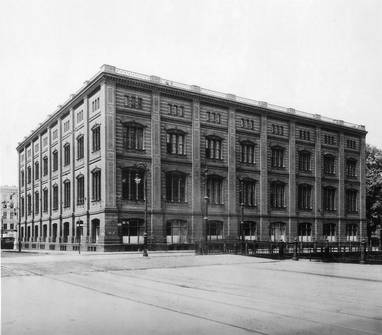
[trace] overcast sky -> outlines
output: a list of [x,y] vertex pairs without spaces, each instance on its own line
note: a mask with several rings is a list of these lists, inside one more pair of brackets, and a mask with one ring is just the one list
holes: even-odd
[[91,1],[34,1],[0,0],[0,85],[1,99],[0,106],[1,120],[0,143],[0,184],[17,184],[17,144],[73,93],[105,63],[133,71],[156,75],[173,80],[297,109],[366,126],[368,143],[382,148],[382,0],[344,1],[268,1],[210,1],[206,0],[136,1],[125,0]]

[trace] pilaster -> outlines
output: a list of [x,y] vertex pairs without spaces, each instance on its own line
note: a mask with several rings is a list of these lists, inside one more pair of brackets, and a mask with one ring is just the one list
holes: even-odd
[[[293,240],[295,236],[291,236],[292,226],[297,224],[295,219],[296,215],[296,140],[296,136],[295,121],[289,121],[289,155],[288,160],[289,164],[288,171],[289,169],[288,196],[288,211],[289,215],[288,224],[288,240],[291,241]],[[294,228],[293,231],[297,231]]]
[[260,146],[260,202],[259,206],[260,212],[260,227],[259,239],[262,240],[268,239],[268,176],[268,158],[267,127],[267,116],[262,114],[261,119]]
[[321,144],[321,128],[316,126],[315,133],[316,133],[315,140],[314,175],[315,173],[314,192],[314,202],[313,207],[315,220],[314,223],[314,237],[317,241],[318,235],[319,237],[318,231],[318,227],[321,227],[321,235],[322,233],[322,224],[319,218],[321,217],[322,197],[321,192],[322,194],[322,154],[321,149],[322,151]]
[[238,237],[238,227],[237,204],[236,183],[237,179],[236,172],[236,127],[235,123],[236,115],[234,108],[230,108],[228,112],[229,117],[228,120],[228,180],[228,203],[227,210],[228,218],[227,237],[231,237],[235,238]]
[[344,151],[344,133],[340,131],[339,136],[339,142],[338,167],[338,199],[337,205],[338,211],[337,209],[338,217],[338,231],[339,241],[344,235],[344,230],[343,223],[344,225],[343,219],[345,215],[345,197],[344,180],[345,164],[344,160],[345,156]]
[[367,226],[366,217],[366,139],[364,134],[360,139],[360,143],[359,172],[360,185],[359,194],[359,212],[360,222],[359,226],[360,240],[366,237],[366,230]]

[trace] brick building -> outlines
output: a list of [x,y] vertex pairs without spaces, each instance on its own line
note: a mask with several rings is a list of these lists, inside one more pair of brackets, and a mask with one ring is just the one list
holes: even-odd
[[0,186],[0,204],[1,232],[1,237],[11,237],[16,238],[17,232],[17,228],[18,220],[17,215],[18,203],[17,199],[18,191],[16,186],[10,186],[4,185],[6,186]]
[[[297,236],[301,241],[322,240],[357,240],[365,235],[365,130],[362,126],[248,99],[131,72],[104,65],[99,72],[53,114],[18,145],[19,160],[20,232],[24,247],[70,250],[78,248],[78,242],[87,250],[110,250],[142,243],[146,204],[149,241],[169,244],[190,243],[204,238],[215,239],[235,239],[241,235],[240,220],[240,208],[243,203],[244,221],[243,231],[246,239],[291,241]],[[208,224],[206,228],[202,222],[208,200]],[[147,194],[145,203],[145,184]]]

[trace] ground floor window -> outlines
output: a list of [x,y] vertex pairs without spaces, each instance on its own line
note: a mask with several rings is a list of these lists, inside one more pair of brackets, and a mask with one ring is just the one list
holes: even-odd
[[301,242],[311,242],[312,240],[312,234],[311,223],[299,223],[298,228],[298,240]]
[[[244,221],[243,223],[242,232],[244,232],[244,239],[247,240],[256,240],[256,222],[250,221]],[[242,236],[239,237],[242,238]],[[240,235],[242,234],[241,232]]]
[[187,221],[183,220],[172,220],[167,222],[166,229],[166,239],[167,243],[172,244],[183,244],[188,242],[188,234]]
[[323,226],[323,235],[325,240],[331,242],[335,242],[336,240],[336,224],[334,223],[325,223]]
[[207,239],[210,240],[215,240],[222,239],[223,237],[223,222],[219,221],[208,221],[207,228]]
[[356,241],[358,240],[357,235],[358,231],[358,227],[357,224],[347,224],[346,227],[346,240],[349,241]]
[[285,223],[272,223],[270,227],[270,240],[274,242],[284,241],[285,243],[286,237],[286,227]]
[[122,220],[122,242],[125,244],[143,244],[144,242],[143,233],[144,235],[144,220],[142,219],[137,218],[134,218],[130,219]]

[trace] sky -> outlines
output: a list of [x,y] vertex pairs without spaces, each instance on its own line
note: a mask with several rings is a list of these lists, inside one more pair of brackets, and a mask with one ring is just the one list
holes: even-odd
[[77,1],[36,0],[20,1],[0,0],[0,90],[1,94],[0,111],[1,120],[0,143],[0,185],[17,185],[17,144],[72,94],[104,64],[110,64],[120,68],[138,72],[271,103],[366,126],[368,143],[382,148],[382,109],[379,101],[382,97],[382,1],[324,0],[311,1],[307,0],[229,0],[139,0]]

